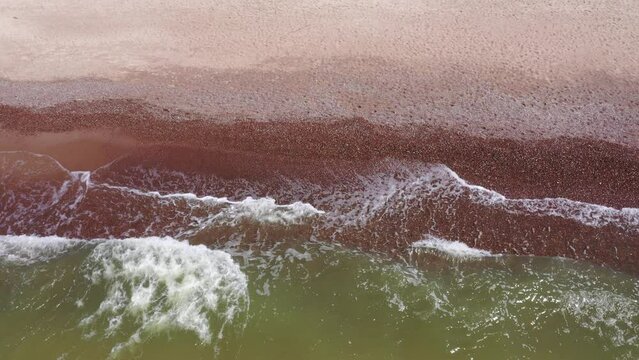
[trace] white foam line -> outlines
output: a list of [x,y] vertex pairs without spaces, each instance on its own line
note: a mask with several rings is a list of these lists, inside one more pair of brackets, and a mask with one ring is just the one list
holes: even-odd
[[203,196],[199,198],[196,194],[190,193],[182,193],[162,194],[156,191],[144,191],[127,187],[104,184],[91,184],[94,186],[102,186],[108,188],[127,192],[142,196],[146,196],[164,199],[183,199],[189,201],[193,201],[209,203],[235,205],[251,207],[263,203],[270,205],[275,209],[295,209],[300,210],[306,213],[322,214],[326,213],[324,211],[317,209],[310,204],[301,202],[300,201],[289,204],[275,204],[275,199],[268,197],[255,199],[251,197],[248,197],[243,200],[237,201],[230,200],[226,197]]
[[[441,170],[448,174],[459,187],[470,190],[473,200],[478,203],[489,206],[497,206],[512,214],[530,214],[560,217],[573,220],[592,227],[601,227],[611,224],[625,228],[639,231],[639,208],[625,208],[617,209],[601,205],[562,198],[509,199],[502,194],[478,185],[470,184],[451,169],[442,163],[430,167],[431,171],[435,169]],[[281,205],[276,204],[272,198],[266,198],[254,199],[250,197],[240,201],[232,201],[225,197],[204,196],[200,197],[192,193],[161,194],[156,191],[143,191],[122,186],[109,185],[105,183],[97,184],[91,183],[91,171],[70,172],[56,160],[48,155],[32,153],[23,151],[3,151],[2,153],[24,153],[39,157],[45,157],[70,174],[72,178],[85,182],[89,186],[101,186],[131,193],[142,196],[150,196],[165,199],[181,199],[206,203],[225,204],[245,207],[249,209],[262,207],[261,211],[268,207],[270,210],[289,209],[308,215],[313,214],[324,214],[324,211],[317,209],[309,204],[301,202]],[[98,169],[98,170],[109,166],[120,159],[116,159]]]
[[452,241],[436,237],[428,234],[424,239],[415,242],[411,244],[411,249],[431,249],[448,255],[457,258],[475,258],[493,256],[497,256],[485,250],[473,248],[459,241]]
[[306,214],[324,214],[325,212],[314,207],[310,204],[298,201],[290,204],[275,204],[275,200],[269,197],[256,199],[249,197],[239,201],[232,201],[225,197],[204,196],[200,197],[192,193],[183,193],[165,194],[155,191],[144,191],[127,187],[112,185],[104,183],[96,184],[91,181],[91,174],[101,169],[106,168],[122,158],[121,157],[110,162],[93,171],[75,171],[71,172],[55,159],[48,155],[28,152],[24,151],[3,151],[2,153],[21,153],[33,155],[37,157],[44,157],[52,161],[63,170],[70,174],[73,179],[86,183],[87,187],[92,186],[101,186],[112,189],[131,193],[142,196],[148,196],[166,199],[173,199],[175,198],[201,202],[205,203],[210,202],[220,204],[237,205],[251,207],[265,203],[272,206],[273,209],[295,209]]
[[0,235],[0,261],[6,262],[16,265],[27,265],[50,260],[63,254],[75,247],[85,243],[85,241],[77,239],[72,239],[55,236],[43,236],[45,237],[26,235]]
[[479,195],[487,196],[487,199],[479,199],[480,203],[488,205],[499,205],[505,210],[511,213],[518,214],[530,213],[539,215],[556,216],[570,219],[592,227],[602,227],[611,224],[634,227],[639,227],[639,208],[623,208],[619,209],[608,207],[604,205],[583,202],[560,197],[555,198],[517,199],[509,199],[503,195],[495,191],[476,185],[470,184],[451,169],[441,163],[440,166],[446,170],[461,186],[479,192]]
[[462,178],[455,172],[447,166],[443,164],[436,165],[445,169],[454,180],[461,184],[462,186],[470,189],[479,191],[483,193],[487,193],[494,197],[496,201],[504,201],[508,200],[504,195],[497,192],[478,185],[470,184],[466,180]]

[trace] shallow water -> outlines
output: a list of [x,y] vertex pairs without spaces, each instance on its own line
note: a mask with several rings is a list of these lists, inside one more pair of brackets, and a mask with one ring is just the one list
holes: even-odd
[[70,171],[49,156],[25,152],[0,152],[0,359],[360,359],[608,359],[635,359],[639,357],[639,279],[633,274],[566,258],[501,255],[508,253],[570,256],[634,269],[639,209],[619,209],[561,198],[511,199],[494,191],[468,183],[447,166],[389,159],[366,163],[333,164],[276,162],[263,164],[236,154],[214,154],[212,163],[199,162],[195,168],[182,165],[194,154],[182,149],[152,149],[143,153],[127,155],[92,171]]
[[414,247],[399,260],[318,242],[243,243],[239,237],[216,249],[166,238],[78,241],[54,237],[0,236],[1,265],[0,320],[0,359],[86,359],[90,358],[139,359],[247,359],[266,358],[289,359],[391,359],[442,358],[507,359],[612,358],[633,359],[639,357],[639,279],[581,262],[557,258],[494,256],[474,251],[460,252],[457,244],[449,254],[441,238],[438,247]]

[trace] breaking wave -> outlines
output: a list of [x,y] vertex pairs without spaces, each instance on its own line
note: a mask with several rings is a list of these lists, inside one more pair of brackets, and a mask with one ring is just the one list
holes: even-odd
[[72,249],[83,249],[89,251],[79,271],[88,282],[84,295],[75,301],[80,310],[91,312],[77,324],[83,329],[85,338],[112,339],[117,342],[111,351],[111,356],[116,357],[122,352],[156,335],[178,331],[194,333],[202,344],[217,343],[223,336],[226,327],[241,328],[242,317],[249,307],[248,279],[228,253],[170,238],[95,239],[90,241],[63,238],[54,236],[45,237],[29,236],[0,236],[0,264],[24,266],[48,261],[65,255]]
[[68,239],[55,236],[40,237],[23,235],[15,236],[0,235],[0,264],[21,265],[29,265],[38,262],[42,262],[50,260],[65,253],[70,250],[86,243],[84,240]]
[[81,325],[85,328],[89,337],[98,335],[106,339],[128,330],[128,338],[114,347],[112,353],[116,354],[127,347],[143,341],[145,337],[172,330],[190,331],[196,334],[201,342],[206,343],[222,338],[225,325],[235,320],[248,307],[247,278],[228,254],[222,251],[209,249],[203,245],[190,245],[186,242],[167,238],[144,238],[140,239],[107,240],[99,243],[90,254],[84,266],[85,274],[94,286],[105,287],[106,295],[95,312],[82,320]]
[[[496,349],[501,352],[515,347],[522,358],[533,358],[551,347],[575,352],[581,343],[596,341],[596,354],[615,354],[622,359],[634,359],[637,353],[639,284],[635,278],[598,267],[565,259],[509,256],[491,256],[461,244],[435,237],[425,237],[419,245],[429,251],[410,251],[403,261],[334,244],[318,242],[281,242],[260,245],[230,241],[218,250],[169,238],[97,239],[84,243],[80,265],[58,262],[46,271],[35,271],[32,276],[42,276],[57,266],[66,267],[71,283],[81,282],[75,291],[59,289],[61,303],[48,303],[47,296],[38,299],[33,308],[63,305],[68,294],[77,294],[74,313],[83,314],[74,324],[84,336],[83,344],[109,344],[111,358],[129,358],[146,349],[154,338],[188,333],[205,349],[217,348],[223,337],[239,332],[243,343],[263,342],[264,332],[244,330],[248,321],[272,331],[266,324],[278,324],[287,319],[308,328],[314,319],[324,319],[321,327],[332,334],[338,329],[350,337],[357,335],[341,327],[343,323],[355,321],[363,328],[382,328],[390,338],[417,340],[434,327],[441,336],[429,335],[433,346],[444,349],[451,356],[474,357]],[[9,236],[4,239],[16,243],[21,240],[59,245],[65,242],[75,245],[78,240]],[[452,254],[477,258],[483,261],[460,261]],[[538,343],[537,339],[552,335],[552,345]],[[26,281],[21,287],[44,284],[48,281]],[[60,246],[58,256],[69,253]],[[300,330],[281,330],[286,335]]]

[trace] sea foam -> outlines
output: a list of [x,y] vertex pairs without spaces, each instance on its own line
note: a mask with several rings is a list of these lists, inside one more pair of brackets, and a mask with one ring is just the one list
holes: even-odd
[[116,354],[122,350],[158,333],[173,330],[194,332],[202,343],[211,343],[213,335],[221,339],[225,326],[246,310],[248,303],[247,279],[230,255],[222,251],[209,249],[203,245],[193,245],[170,238],[131,238],[121,240],[108,240],[98,244],[88,258],[85,265],[85,274],[93,285],[100,285],[106,289],[106,295],[95,312],[82,320],[81,325],[86,328],[87,337],[98,335],[109,338],[129,329],[131,325],[123,326],[123,324],[134,324],[134,329],[127,340],[114,347],[111,353]]
[[182,193],[164,194],[154,191],[143,191],[127,187],[104,184],[97,185],[98,186],[110,189],[127,192],[139,196],[155,198],[159,200],[173,200],[184,201],[188,203],[200,204],[219,205],[222,207],[222,211],[211,218],[223,222],[234,222],[245,219],[251,219],[260,222],[267,223],[290,224],[298,223],[304,219],[312,216],[324,214],[324,211],[317,209],[308,203],[296,202],[289,204],[276,204],[275,200],[269,197],[257,198],[248,197],[240,201],[233,201],[225,197],[204,196],[200,197],[192,193]]
[[[105,292],[97,308],[80,323],[87,337],[95,336],[120,338],[124,332],[129,338],[113,347],[113,355],[158,333],[179,330],[194,333],[202,343],[209,343],[222,337],[225,326],[232,323],[247,309],[249,302],[246,277],[228,253],[201,245],[191,245],[185,241],[159,237],[116,239],[95,239],[89,241],[52,236],[43,237],[22,235],[2,235],[0,239],[0,264],[25,265],[48,261],[63,255],[72,249],[86,246],[92,248],[81,270],[90,284],[85,297],[94,292],[100,293],[103,288]],[[75,303],[81,308],[90,302],[82,298]]]
[[47,261],[52,259],[65,253],[71,249],[80,246],[85,241],[74,239],[70,239],[54,236],[43,237],[23,235],[0,235],[0,263],[8,263],[14,265],[29,265],[34,263]]
[[459,241],[451,241],[429,235],[422,239],[411,244],[412,249],[430,249],[457,258],[473,258],[491,256],[492,254],[488,251],[469,247],[468,245]]

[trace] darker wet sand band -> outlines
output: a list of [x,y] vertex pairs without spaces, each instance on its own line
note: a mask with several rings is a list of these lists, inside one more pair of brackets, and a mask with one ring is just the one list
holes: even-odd
[[[597,140],[564,137],[541,140],[521,140],[475,137],[426,125],[387,126],[373,123],[361,118],[355,118],[315,121],[292,120],[267,122],[250,120],[220,123],[196,114],[177,114],[184,120],[177,120],[168,111],[129,101],[77,102],[37,110],[0,105],[0,124],[4,138],[2,150],[16,149],[54,151],[54,156],[72,168],[90,168],[108,160],[110,152],[115,156],[127,148],[145,145],[167,145],[309,159],[359,161],[389,157],[424,161],[430,163],[444,163],[470,182],[493,189],[513,198],[561,197],[615,207],[639,207],[639,149]],[[103,143],[103,150],[93,148],[83,157],[84,152],[68,151],[69,142],[80,148],[91,148],[90,144]],[[38,135],[31,140],[20,137]]]

